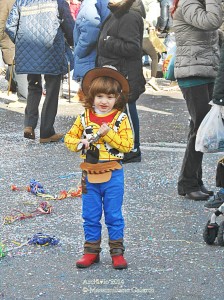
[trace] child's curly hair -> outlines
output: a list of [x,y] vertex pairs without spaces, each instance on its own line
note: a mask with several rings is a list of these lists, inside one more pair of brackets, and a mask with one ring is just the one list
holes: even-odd
[[121,111],[124,110],[128,99],[128,94],[122,92],[120,83],[116,80],[110,77],[99,77],[95,79],[92,82],[87,95],[85,95],[81,89],[78,92],[79,100],[85,108],[91,108],[93,107],[94,99],[97,94],[103,93],[108,95],[112,94],[115,95],[116,101],[114,107],[116,109]]

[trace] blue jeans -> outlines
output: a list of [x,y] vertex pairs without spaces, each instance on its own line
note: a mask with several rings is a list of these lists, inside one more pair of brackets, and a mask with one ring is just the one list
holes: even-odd
[[105,223],[107,227],[110,240],[114,240],[123,239],[124,232],[124,221],[122,213],[122,208],[124,189],[124,177],[123,168],[121,169],[112,171],[112,175],[111,179],[107,182],[101,183],[90,183],[86,177],[86,185],[87,193],[82,195],[82,216],[84,221],[83,225],[85,237],[85,241],[90,242],[95,242],[101,240],[101,232],[102,226],[100,221],[102,216],[102,212],[104,211]]

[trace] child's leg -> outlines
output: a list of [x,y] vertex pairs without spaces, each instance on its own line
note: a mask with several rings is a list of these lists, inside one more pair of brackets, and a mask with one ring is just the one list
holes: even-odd
[[77,268],[88,268],[93,264],[99,262],[99,254],[101,250],[100,246],[101,240],[101,227],[102,227],[100,222],[102,214],[102,199],[100,191],[100,187],[99,184],[90,184],[86,178],[86,189],[87,193],[83,193],[82,198],[82,216],[84,221],[83,224],[85,237],[84,250],[84,254],[76,263]]
[[100,184],[90,184],[86,178],[86,185],[87,193],[82,195],[82,216],[84,221],[83,224],[84,232],[85,236],[84,253],[99,253],[101,249],[100,247],[101,235],[101,230],[102,226],[100,222],[102,215],[102,197],[100,191]]
[[105,221],[108,231],[109,239],[113,241],[118,240],[122,240],[124,233],[124,221],[122,213],[122,208],[124,189],[124,178],[123,169],[112,171],[112,175],[111,180],[107,182],[102,184],[103,198]]
[[109,240],[110,252],[112,259],[112,264],[115,269],[123,269],[127,268],[127,263],[123,255],[125,249],[123,244],[124,226],[124,221],[122,213],[122,208],[124,189],[124,180],[123,169],[112,172],[112,177],[110,181],[104,185],[104,206],[105,222],[107,226],[109,235]]

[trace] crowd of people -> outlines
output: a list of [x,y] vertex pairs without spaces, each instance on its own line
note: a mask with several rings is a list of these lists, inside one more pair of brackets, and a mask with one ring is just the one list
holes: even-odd
[[[6,1],[0,0],[0,42],[2,58],[7,70],[6,78],[9,82],[9,88],[17,93],[18,99],[26,102],[24,124],[24,138],[34,140],[39,114],[38,110],[43,91],[43,76],[45,81],[46,93],[40,119],[40,143],[60,142],[65,133],[55,133],[54,124],[57,113],[60,85],[63,76],[73,69],[73,80],[79,84],[78,97],[84,108],[84,112],[77,117],[72,127],[64,137],[64,141],[69,150],[76,152],[81,151],[81,156],[84,161],[81,165],[82,173],[82,195],[83,205],[82,214],[85,239],[83,257],[76,262],[77,268],[86,268],[99,261],[100,253],[102,210],[105,215],[105,222],[108,229],[110,250],[113,268],[118,269],[127,268],[127,262],[124,257],[124,221],[122,210],[124,184],[123,163],[141,162],[140,135],[139,118],[136,104],[139,98],[145,91],[146,79],[143,74],[143,63],[151,63],[151,77],[147,82],[154,90],[160,91],[156,81],[159,61],[168,49],[167,41],[172,40],[176,46],[176,53],[174,71],[175,77],[185,100],[190,117],[189,131],[186,149],[177,185],[178,194],[192,200],[208,200],[207,207],[216,207],[223,203],[223,199],[216,195],[213,200],[208,199],[215,193],[204,185],[202,167],[203,153],[195,150],[195,141],[198,128],[211,107],[209,103],[212,99],[222,106],[223,92],[223,19],[223,3],[219,0],[76,0],[48,0]],[[222,55],[220,60],[221,46]]]

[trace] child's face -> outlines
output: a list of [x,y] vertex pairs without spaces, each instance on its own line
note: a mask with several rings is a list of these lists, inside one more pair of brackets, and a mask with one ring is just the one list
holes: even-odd
[[94,105],[97,110],[103,113],[106,113],[112,110],[115,104],[116,100],[116,98],[114,94],[108,94],[100,93],[96,95],[94,99]]

